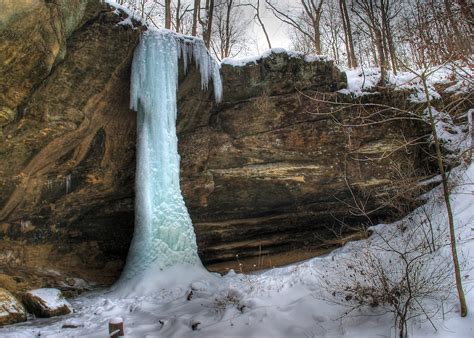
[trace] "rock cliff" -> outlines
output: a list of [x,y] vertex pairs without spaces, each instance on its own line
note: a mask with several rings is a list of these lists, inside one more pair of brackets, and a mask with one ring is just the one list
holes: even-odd
[[[355,99],[336,92],[345,85],[346,78],[328,61],[307,62],[301,57],[294,57],[285,53],[275,52],[255,62],[239,67],[223,64],[222,69],[224,88],[224,102],[215,107],[208,97],[196,98],[187,88],[189,78],[182,83],[180,93],[178,130],[180,142],[182,189],[196,229],[201,257],[211,269],[224,270],[230,268],[247,271],[262,267],[269,267],[307,258],[323,253],[328,249],[345,241],[344,236],[351,236],[350,228],[390,218],[399,201],[388,202],[386,196],[404,184],[411,184],[428,169],[428,164],[422,160],[421,147],[409,144],[427,132],[420,123],[395,119],[384,123],[387,115],[378,113],[389,105],[409,110],[415,108],[407,102],[407,93],[389,91]],[[370,221],[355,207],[363,200],[364,208],[371,213]],[[388,109],[388,114],[393,117],[401,113]],[[410,204],[408,195],[402,204]],[[341,223],[345,224],[345,231],[341,231]]]
[[[345,85],[345,76],[329,61],[311,60],[277,51],[241,67],[223,64],[224,101],[216,106],[210,91],[202,92],[198,72],[194,69],[180,75],[178,128],[182,190],[196,230],[201,259],[212,269],[224,271],[228,268],[247,270],[287,263],[319,254],[337,243],[334,231],[340,231],[341,221],[355,227],[370,221],[353,210],[354,196],[362,197],[366,210],[374,209],[370,222],[389,217],[395,208],[380,208],[385,193],[400,183],[417,177],[425,168],[418,146],[406,146],[406,142],[424,135],[426,130],[412,121],[380,123],[380,103],[407,106],[406,94],[389,92],[374,94],[357,101],[336,92]],[[0,97],[0,286],[18,293],[32,287],[57,287],[67,291],[84,287],[83,279],[91,283],[110,284],[117,278],[123,265],[133,231],[135,150],[135,113],[128,108],[130,64],[141,29],[120,24],[125,15],[95,1],[62,0],[58,2],[21,0],[10,4],[0,15],[0,73],[3,79]]]
[[76,280],[63,277],[78,277],[101,283],[111,283],[119,273],[133,232],[134,180],[135,114],[128,109],[130,64],[140,31],[117,24],[123,19],[110,8],[102,7],[98,1],[41,1],[8,2],[14,7],[2,13],[0,67],[3,81],[0,105],[15,113],[13,119],[3,125],[0,152],[0,262],[1,268],[0,283],[10,289],[59,285],[65,288],[74,287]]

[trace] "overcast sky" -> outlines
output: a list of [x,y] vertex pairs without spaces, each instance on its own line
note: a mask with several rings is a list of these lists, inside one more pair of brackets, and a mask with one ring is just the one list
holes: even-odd
[[[282,22],[275,17],[270,9],[268,9],[265,0],[260,0],[260,12],[261,18],[269,35],[273,49],[277,47],[288,48],[292,47],[289,38],[288,29],[288,25]],[[248,25],[248,30],[247,32],[250,40],[248,44],[249,51],[240,54],[236,57],[244,57],[259,54],[268,49],[268,45],[264,34],[259,24],[254,20],[252,20],[255,14],[254,9],[250,7],[240,7],[244,14],[243,22],[244,20]],[[275,5],[284,12],[291,8],[300,8],[299,0],[271,0],[271,3]],[[255,4],[256,0],[241,0],[240,3],[243,4],[251,2]],[[194,1],[188,0],[185,3],[191,5]],[[202,4],[206,1],[201,0]],[[157,14],[161,16],[163,14]],[[118,2],[117,0],[112,1]]]
[[[265,0],[261,0],[260,8],[262,20],[270,37],[270,40],[273,48],[278,47],[289,48],[291,44],[288,35],[288,25],[283,23],[274,16],[270,10],[266,8]],[[250,49],[247,54],[253,55],[257,53],[260,53],[268,49],[268,45],[261,27],[256,22],[252,22],[249,28],[249,35],[255,38],[255,42],[250,44]],[[272,0],[272,3],[274,3],[283,9],[287,9],[290,4],[295,7],[296,0],[291,1],[287,0]],[[249,18],[254,15],[252,11],[249,10],[246,14]]]

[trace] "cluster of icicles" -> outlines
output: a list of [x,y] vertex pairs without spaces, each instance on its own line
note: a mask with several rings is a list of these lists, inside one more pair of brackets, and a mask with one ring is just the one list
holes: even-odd
[[220,101],[222,96],[222,88],[219,65],[209,54],[202,40],[189,38],[164,30],[143,32],[143,34],[133,57],[131,83],[131,108],[138,112],[135,220],[135,231],[122,278],[126,280],[133,278],[151,267],[161,269],[177,264],[186,263],[196,265],[200,264],[193,226],[182,196],[180,188],[178,142],[176,133],[178,70],[180,58],[184,61],[185,72],[190,62],[194,61],[201,74],[202,89],[207,89],[209,82],[213,81],[215,101]]

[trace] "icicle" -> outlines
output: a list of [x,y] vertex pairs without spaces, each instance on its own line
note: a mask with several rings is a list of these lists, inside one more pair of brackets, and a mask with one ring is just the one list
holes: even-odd
[[135,231],[122,279],[129,279],[151,267],[162,269],[180,263],[199,264],[195,234],[193,226],[180,191],[178,141],[176,133],[178,72],[179,57],[183,58],[186,71],[190,60],[194,58],[201,74],[203,88],[207,88],[210,77],[214,79],[215,99],[220,101],[222,92],[219,67],[206,50],[202,40],[190,39],[163,30],[145,32],[135,52],[132,66],[131,89],[131,108],[138,112],[137,144],[136,197],[136,208]]
[[212,57],[209,53],[202,40],[188,37],[175,35],[176,38],[181,50],[180,56],[183,58],[184,66],[184,71],[187,72],[190,62],[194,59],[196,68],[200,71],[201,79],[201,87],[204,91],[208,89],[208,85],[211,79],[213,80],[214,94],[216,102],[220,102],[222,98],[222,85],[220,73],[220,65]]

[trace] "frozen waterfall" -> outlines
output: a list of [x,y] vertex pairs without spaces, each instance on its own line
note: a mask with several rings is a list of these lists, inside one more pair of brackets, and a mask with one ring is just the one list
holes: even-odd
[[178,72],[179,58],[184,59],[185,72],[189,64],[193,59],[201,74],[201,85],[206,90],[210,80],[213,79],[214,95],[217,101],[221,100],[222,89],[219,66],[209,54],[202,41],[176,34],[166,30],[150,30],[143,33],[139,44],[135,52],[132,66],[131,87],[131,108],[138,112],[135,224],[135,229],[125,268],[121,280],[128,280],[150,268],[161,270],[176,264],[184,263],[200,265],[194,229],[180,190],[180,158],[178,152],[178,141],[176,133]]

